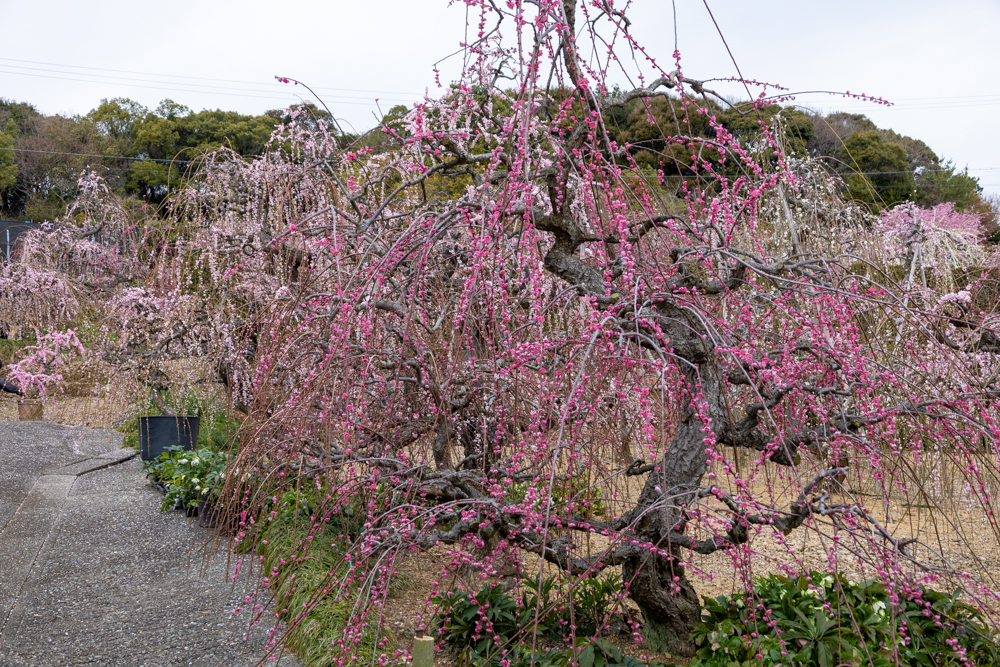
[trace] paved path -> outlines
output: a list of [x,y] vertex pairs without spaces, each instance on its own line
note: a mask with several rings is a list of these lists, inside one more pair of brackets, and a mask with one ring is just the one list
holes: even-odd
[[120,436],[110,432],[67,427],[41,422],[0,422],[0,667],[84,665],[130,666],[195,665],[200,667],[268,665],[299,666],[287,656],[278,661],[266,659],[267,620],[247,631],[246,612],[235,618],[230,612],[244,600],[249,584],[245,575],[233,583],[226,570],[233,567],[224,547],[216,554],[211,533],[179,512],[159,512],[161,496],[149,486],[132,451],[118,449]]

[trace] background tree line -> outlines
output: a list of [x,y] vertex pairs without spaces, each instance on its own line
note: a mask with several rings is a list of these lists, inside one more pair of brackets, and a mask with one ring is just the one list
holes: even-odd
[[[84,169],[94,169],[120,197],[134,205],[162,203],[169,191],[183,185],[197,167],[199,156],[225,146],[244,156],[260,155],[278,123],[287,119],[285,110],[273,110],[257,116],[219,110],[195,111],[166,98],[153,110],[127,98],[103,99],[99,106],[82,116],[44,115],[29,103],[0,100],[0,219],[48,220],[62,215],[68,203],[77,196],[77,180]],[[328,116],[327,112],[310,107],[306,108],[315,119]]]
[[[182,185],[197,168],[199,156],[225,145],[242,156],[260,155],[278,123],[289,120],[286,110],[272,110],[256,116],[221,110],[195,111],[166,98],[153,110],[127,98],[104,99],[96,108],[81,116],[44,115],[29,103],[0,99],[0,217],[7,219],[44,220],[60,216],[77,193],[77,178],[85,168],[95,169],[126,202],[160,204],[171,190]],[[845,181],[847,197],[881,211],[908,200],[925,207],[951,201],[957,210],[980,214],[995,240],[1000,240],[995,211],[984,198],[977,179],[936,154],[925,142],[878,127],[864,115],[835,112],[823,116],[776,104],[760,108],[744,104],[724,105],[708,98],[699,105],[680,105],[673,97],[661,96],[648,99],[636,99],[610,109],[608,135],[626,148],[639,167],[674,191],[694,175],[690,147],[675,137],[714,135],[713,123],[736,135],[746,147],[772,150],[765,141],[754,141],[764,123],[778,127],[783,148],[789,156],[820,158]],[[329,113],[310,104],[302,107],[311,122],[324,121],[334,129]],[[382,125],[390,128],[407,110],[401,105],[389,111]],[[710,148],[701,147],[699,157],[718,160]],[[738,161],[732,160],[721,170],[736,170]],[[561,97],[555,93],[553,110]]]
[[[754,139],[764,123],[780,129],[780,142],[788,156],[819,158],[846,183],[848,199],[866,203],[878,212],[905,201],[913,201],[924,208],[951,201],[959,211],[970,210],[985,217],[989,228],[996,229],[995,213],[983,196],[979,180],[938,155],[925,142],[877,126],[864,115],[839,112],[822,115],[774,104],[762,108],[740,103],[727,106],[710,99],[702,101],[697,107],[680,105],[675,98],[661,96],[652,99],[634,100],[613,109],[609,134],[621,145],[628,145],[628,150],[640,167],[648,167],[651,174],[661,169],[667,185],[678,187],[684,179],[693,176],[690,146],[671,138],[684,135],[706,137],[714,136],[713,123],[736,135],[744,146],[770,150],[766,143]],[[712,150],[701,147],[702,156],[717,160],[721,155],[705,156]],[[737,161],[731,159],[729,169],[736,169]]]

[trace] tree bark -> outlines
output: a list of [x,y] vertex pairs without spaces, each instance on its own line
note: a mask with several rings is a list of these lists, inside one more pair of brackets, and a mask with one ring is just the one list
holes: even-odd
[[695,647],[690,638],[691,632],[700,618],[700,606],[697,594],[685,575],[679,547],[668,540],[671,532],[683,533],[687,508],[693,501],[707,468],[706,425],[699,412],[707,415],[711,432],[720,433],[728,427],[729,419],[723,399],[722,381],[714,365],[714,346],[696,323],[691,323],[676,309],[669,306],[661,309],[668,317],[669,329],[660,322],[670,337],[674,353],[683,359],[680,370],[687,380],[689,395],[685,402],[677,429],[660,463],[649,475],[635,507],[625,518],[632,524],[636,539],[670,553],[669,558],[641,549],[623,564],[623,580],[629,583],[629,593],[642,612],[645,624],[643,633],[645,645],[651,649],[685,657],[693,655]]
[[[643,636],[645,646],[652,650],[687,657],[694,655],[695,646],[690,637],[693,628],[700,618],[700,606],[697,594],[685,576],[684,569],[678,565],[678,560],[672,560],[656,555],[650,555],[647,559],[633,558],[623,564],[623,580],[629,583],[629,594],[640,608],[644,619]],[[676,548],[672,552],[678,556]]]

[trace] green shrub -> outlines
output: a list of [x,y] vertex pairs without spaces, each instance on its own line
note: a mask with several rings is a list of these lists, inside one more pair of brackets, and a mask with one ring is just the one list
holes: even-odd
[[334,506],[325,501],[323,492],[311,482],[302,485],[297,489],[287,489],[279,491],[280,495],[266,496],[263,505],[266,509],[275,513],[269,523],[282,525],[289,531],[300,525],[311,525],[314,517],[319,517],[325,525],[324,532],[336,539],[350,538],[355,539],[360,535],[368,518],[360,504],[360,498],[354,498],[352,503]]
[[[357,610],[354,605],[355,585],[345,592],[339,588],[349,572],[344,560],[345,544],[334,537],[328,529],[318,532],[312,531],[308,515],[304,516],[305,521],[296,521],[296,515],[300,516],[306,505],[285,496],[280,505],[285,508],[280,520],[270,522],[256,535],[255,548],[264,558],[262,571],[271,574],[267,585],[273,597],[278,617],[289,629],[288,644],[304,664],[314,667],[341,667],[348,663],[341,649],[334,650],[334,645],[344,634]],[[370,657],[376,649],[378,634],[373,624],[366,624],[357,645],[349,645],[353,654]]]
[[546,627],[545,637],[565,637],[575,624],[575,635],[588,636],[601,634],[605,629],[617,600],[621,599],[622,587],[620,574],[613,573],[603,579],[597,577],[582,579],[574,578],[572,589],[572,608],[568,603],[570,596],[570,579],[564,576],[554,576],[538,581],[525,581],[521,604],[529,618],[523,619],[533,623],[536,608],[546,613],[538,621]]
[[[256,473],[240,475],[237,489],[253,488],[262,497],[259,521],[247,539],[236,545],[237,552],[252,550],[264,558],[260,566],[268,575],[264,583],[273,596],[277,618],[286,626],[288,645],[304,663],[314,667],[342,667],[355,659],[345,660],[344,648],[335,646],[348,630],[357,631],[355,599],[363,596],[357,581],[344,582],[350,572],[344,557],[349,543],[360,535],[368,518],[361,496],[354,499],[354,504],[332,506],[327,495],[315,482],[305,478],[284,480],[282,489],[264,490]],[[168,488],[161,509],[168,510],[178,505],[189,507],[197,503],[200,494],[217,494],[223,488],[225,469],[231,458],[226,451],[215,451],[212,447],[200,446],[195,452],[173,447],[143,469]],[[359,634],[346,646],[353,654],[370,656],[375,650],[388,650],[379,644],[381,638],[393,641],[386,628],[378,629],[376,623],[365,621]],[[223,418],[214,421],[214,432],[235,431]],[[396,594],[406,582],[396,581]],[[203,429],[199,436],[199,444],[205,443]],[[388,593],[393,594],[393,579]]]
[[672,667],[659,662],[646,663],[624,654],[619,647],[604,639],[589,640],[581,638],[576,641],[573,649],[556,649],[530,659],[526,652],[522,651],[517,660],[511,667],[582,667]]
[[[452,591],[434,596],[438,611],[434,623],[444,641],[457,650],[460,664],[478,667],[499,667],[502,663],[514,667],[562,667],[576,662],[583,667],[646,667],[644,663],[623,655],[619,649],[605,640],[587,638],[604,629],[615,600],[622,594],[620,577],[577,579],[572,589],[571,607],[568,577],[551,576],[538,582],[527,582],[519,600],[506,593],[500,584],[485,584],[478,592]],[[536,637],[558,645],[549,651],[530,649]],[[571,647],[561,646],[573,635],[579,635]]]
[[228,454],[204,448],[188,451],[176,446],[170,448],[156,459],[145,464],[144,471],[166,487],[167,491],[160,509],[167,511],[179,505],[186,508],[196,506],[200,496],[216,497],[224,480],[225,468],[229,461]]
[[512,641],[521,629],[517,602],[503,591],[499,584],[485,584],[481,590],[474,594],[461,591],[452,591],[433,598],[439,609],[437,623],[440,628],[440,635],[450,644],[459,649],[463,662],[474,664],[489,664],[496,661],[510,650]]
[[[792,579],[774,574],[756,581],[753,593],[706,600],[702,623],[697,626],[693,637],[699,647],[690,667],[733,667],[756,666],[834,667],[840,665],[871,665],[875,667],[902,665],[923,665],[934,667],[1000,664],[1000,651],[978,610],[958,600],[958,593],[946,594],[911,583],[904,584],[911,594],[901,595],[895,609],[889,592],[883,584],[873,581],[854,583],[839,575],[810,572]],[[972,663],[963,662],[962,651]]]

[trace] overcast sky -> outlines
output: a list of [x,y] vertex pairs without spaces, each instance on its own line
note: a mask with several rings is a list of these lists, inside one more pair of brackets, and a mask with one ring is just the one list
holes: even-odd
[[[0,0],[0,97],[33,103],[42,113],[85,114],[103,98],[126,96],[153,107],[166,96],[193,109],[218,108],[254,113],[295,103],[301,90],[274,81],[274,75],[298,78],[314,87],[336,114],[360,130],[375,124],[376,98],[382,110],[436,92],[432,65],[455,51],[464,35],[465,5],[444,0],[285,0],[281,2],[250,0],[175,0],[167,4],[135,0]],[[868,114],[877,124],[925,141],[938,155],[970,170],[987,192],[1000,193],[1000,72],[1000,1],[846,0],[823,2],[796,0],[708,0],[708,4],[743,76],[802,90],[848,91],[885,97],[896,105],[882,107],[842,98],[816,95],[800,96],[798,102],[824,110],[839,109]],[[702,0],[676,0],[677,32],[686,75],[697,78],[724,77],[737,73]],[[629,12],[634,34],[665,67],[675,45],[671,0],[635,0]],[[445,84],[459,63],[453,58],[440,65]]]

